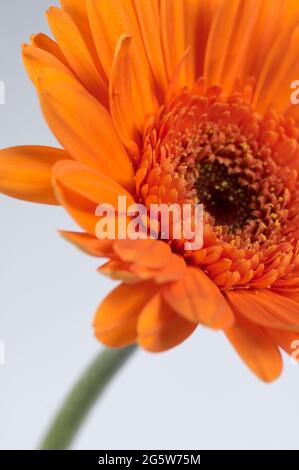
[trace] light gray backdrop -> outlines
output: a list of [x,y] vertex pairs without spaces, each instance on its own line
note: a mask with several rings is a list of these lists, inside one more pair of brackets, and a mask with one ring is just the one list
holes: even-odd
[[[111,288],[113,283],[95,273],[97,261],[84,255],[60,238],[56,231],[60,228],[73,228],[72,222],[62,209],[24,203],[0,196],[0,339],[6,343],[6,366],[0,366],[0,449],[30,449],[36,446],[53,413],[78,374],[101,347],[92,336],[91,322],[96,306]],[[241,362],[221,333],[199,328],[189,341],[172,351],[157,355],[139,352],[116,379],[103,400],[96,407],[74,443],[76,449],[150,448],[205,449],[298,448],[298,419],[299,368],[286,357],[284,374],[275,384],[267,385],[257,380]],[[7,84],[6,106],[0,105],[0,147],[22,144],[38,144],[55,145],[55,141],[42,118],[34,90],[25,73],[21,61],[20,46],[33,33],[48,30],[43,13],[50,4],[44,0],[1,0],[0,13],[0,79]]]

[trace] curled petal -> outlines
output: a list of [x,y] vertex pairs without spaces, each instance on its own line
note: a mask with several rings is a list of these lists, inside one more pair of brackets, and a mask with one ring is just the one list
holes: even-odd
[[[131,65],[129,53],[131,38],[126,35],[122,35],[116,48],[115,55],[111,72],[109,93],[110,97],[110,111],[115,125],[125,145],[129,148],[131,140],[139,142],[140,138],[137,130],[135,117],[133,97],[132,98]],[[129,108],[131,111],[127,112]]]
[[51,55],[55,57],[68,68],[70,66],[69,65],[58,44],[53,40],[45,34],[41,33],[34,35],[31,36],[31,44],[37,48],[43,50]]
[[132,46],[130,50],[132,86],[132,96],[135,107],[134,111],[138,129],[142,130],[147,117],[155,113],[158,105],[153,86],[153,80],[140,33],[134,7],[131,0],[86,0],[89,19],[94,40],[101,63],[108,79],[110,78],[111,71],[115,54],[115,49],[120,38],[124,33],[133,37]]

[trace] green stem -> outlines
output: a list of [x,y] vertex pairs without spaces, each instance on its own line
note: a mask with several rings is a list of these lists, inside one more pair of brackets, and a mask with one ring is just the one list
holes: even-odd
[[63,450],[68,449],[72,441],[76,435],[89,412],[97,400],[102,394],[108,384],[122,366],[129,358],[136,348],[134,345],[123,349],[115,350],[107,349],[100,353],[90,365],[68,395],[65,401],[56,416],[40,447],[41,450]]

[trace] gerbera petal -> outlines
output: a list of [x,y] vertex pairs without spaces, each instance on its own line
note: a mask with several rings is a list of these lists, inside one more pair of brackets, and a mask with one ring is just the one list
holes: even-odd
[[[185,10],[185,4],[184,0],[179,0],[174,2],[171,0],[161,0],[160,4],[161,24],[161,29],[165,59],[167,68],[168,80],[170,80],[173,75],[177,65],[185,53],[186,47],[184,18]],[[184,72],[181,78],[182,80],[181,85],[186,84],[186,67],[184,67]]]
[[266,331],[275,344],[276,344],[284,350],[290,355],[294,354],[294,352],[297,358],[298,354],[294,351],[299,349],[299,337],[298,333],[290,332],[281,330],[273,329],[269,329],[269,327]]
[[47,52],[56,58],[67,67],[70,67],[58,44],[49,37],[42,33],[38,33],[40,34],[32,35],[31,38],[31,44],[37,48],[41,49]]
[[291,90],[290,86],[293,81],[298,75],[299,71],[298,62],[299,32],[298,19],[298,14],[294,22],[285,33],[281,35],[272,48],[261,72],[257,85],[254,101],[254,105],[258,111],[264,111],[270,108],[280,112],[284,112],[291,108],[297,108],[292,105],[290,100]]
[[172,254],[169,246],[164,242],[157,240],[146,239],[146,240],[139,239],[137,240],[117,240],[114,244],[114,250],[123,261],[137,263],[151,269],[162,269],[167,265],[171,258]]
[[[259,77],[262,69],[265,64],[265,60],[277,39],[278,35],[289,27],[295,16],[299,10],[299,6],[297,0],[290,0],[286,3],[285,0],[276,0],[274,3],[273,0],[263,0],[260,2],[259,11],[254,26],[252,30],[250,44],[246,51],[246,59],[243,63],[243,69],[239,72],[245,77]],[[272,14],[268,14],[270,10]]]
[[93,60],[98,69],[100,74],[104,81],[108,84],[108,81],[106,75],[100,62],[98,56],[93,39],[88,18],[86,0],[60,0],[61,5],[64,11],[68,13],[72,18],[75,22],[81,33],[88,47],[89,51],[93,58]]
[[56,56],[46,50],[38,48],[37,47],[24,44],[22,50],[23,59],[25,67],[30,78],[36,87],[37,85],[37,78],[40,74],[42,70],[46,68],[50,68],[56,71],[60,71],[71,76],[72,76],[71,72],[63,62],[59,60]]
[[178,64],[189,47],[192,48],[186,59],[183,69],[180,74],[181,86],[188,84],[191,88],[195,80],[203,74],[203,67],[206,45],[214,13],[219,4],[223,0],[175,0],[161,0],[160,4],[161,18],[161,31],[166,64],[169,80],[171,79]]
[[158,292],[147,304],[142,311],[138,321],[138,325],[137,329],[138,333],[138,343],[145,349],[151,352],[159,352],[167,350],[179,344],[189,337],[196,328],[197,325],[184,319],[173,310],[163,299],[161,295]]
[[127,264],[117,259],[112,259],[98,268],[98,272],[114,280],[121,281],[127,283],[135,283],[144,280],[133,274],[132,274]]
[[251,35],[259,11],[261,0],[224,0],[221,4],[216,14],[212,24],[206,51],[205,64],[205,74],[208,85],[219,84],[219,82],[226,91],[231,91],[231,90],[240,72],[241,67],[246,59],[246,52],[250,44]]
[[237,352],[247,365],[258,377],[267,382],[270,382],[274,380],[280,375],[282,368],[282,361],[280,353],[277,347],[263,329],[244,319],[238,319],[237,323],[225,331],[227,337]]
[[267,327],[286,329],[294,329],[299,330],[299,303],[270,291],[262,290],[240,290],[238,291],[228,291],[226,294],[232,306],[232,309],[251,321]]
[[186,0],[186,11],[185,18],[186,38],[187,46],[191,45],[193,60],[190,58],[187,64],[187,76],[189,80],[192,78],[192,82],[204,74],[204,64],[207,45],[214,17],[218,8],[223,2],[223,0],[202,0],[199,2],[196,0]]
[[154,113],[157,108],[157,101],[154,94],[153,81],[140,34],[134,9],[131,0],[87,0],[89,18],[94,39],[101,62],[108,78],[110,77],[111,70],[115,53],[115,49],[121,35],[125,33],[133,37],[130,53],[132,70],[132,84],[133,102],[140,105],[135,110],[135,116],[138,127],[142,131],[146,118]]
[[155,293],[152,284],[148,283],[139,283],[137,288],[133,285],[122,284],[116,288],[107,296],[98,309],[94,321],[95,336],[106,345],[110,347],[122,347],[134,343],[137,337],[137,325],[139,316],[144,307]]
[[46,69],[40,72],[38,85],[42,108],[49,125],[53,132],[64,147],[75,159],[95,168],[128,189],[133,187],[133,169],[129,158],[123,147],[120,139],[115,129],[111,118],[104,107],[93,97],[92,97],[78,81],[65,73],[58,73],[57,70]]
[[188,320],[195,323],[199,322],[216,329],[224,328],[230,325],[234,322],[234,316],[231,310],[220,291],[216,286],[200,269],[189,267],[182,278],[176,282],[171,283],[168,285],[162,285],[162,292],[165,299],[168,303],[176,312],[184,317]]
[[96,209],[99,204],[111,204],[115,209],[115,213],[117,214],[119,196],[125,196],[128,205],[135,203],[130,194],[126,192],[123,188],[113,181],[97,172],[82,164],[75,162],[63,161],[53,167],[53,182],[57,198],[84,230],[94,235],[96,230],[96,226],[99,219],[96,215]]
[[114,279],[129,280],[151,280],[157,284],[161,284],[166,283],[180,279],[184,274],[187,268],[184,260],[182,257],[171,252],[167,244],[161,241],[147,240],[117,240],[113,242],[113,253],[111,256],[112,260],[100,268],[100,271]]
[[135,39],[135,44],[141,54],[140,61],[145,62],[146,59],[144,50],[133,5],[131,0],[86,0],[88,16],[95,44],[102,64],[108,78],[109,78],[113,60],[115,48],[120,36],[125,33],[132,35]]
[[76,246],[81,250],[87,254],[97,257],[109,257],[113,256],[113,250],[112,248],[113,240],[99,240],[94,236],[84,232],[80,232],[60,231],[60,233],[66,240],[70,242]]
[[124,144],[129,147],[131,141],[139,142],[140,138],[137,130],[134,110],[135,108],[132,97],[132,89],[130,67],[131,66],[129,52],[131,38],[126,35],[122,35],[116,48],[114,60],[111,72],[109,93],[110,97],[110,111],[115,125]]
[[184,260],[181,256],[174,254],[173,253],[170,259],[165,266],[159,269],[152,268],[148,267],[142,263],[139,263],[138,259],[137,262],[130,266],[130,270],[141,279],[151,279],[157,284],[162,284],[167,283],[178,280],[182,278],[187,268],[186,264]]
[[289,329],[292,329],[299,332],[299,303],[294,300],[281,295],[277,294],[270,290],[258,290],[257,299],[257,303],[270,312],[274,316],[286,325],[289,325]]
[[159,240],[145,239],[131,240],[119,240],[115,241],[113,246],[116,254],[122,262],[127,263],[126,269],[130,271],[132,275],[141,280],[152,280],[157,284],[161,284],[166,283],[180,279],[184,274],[187,268],[184,260],[182,257],[171,252],[169,245]]
[[138,0],[133,0],[133,2],[145,49],[155,82],[157,94],[160,98],[161,102],[164,97],[167,84],[167,77],[166,66],[163,53],[161,37],[160,18],[159,3],[155,0],[147,0],[146,2]]
[[62,10],[56,7],[51,7],[47,13],[47,16],[50,27],[64,55],[68,61],[72,69],[90,93],[98,99],[104,106],[108,107],[108,89],[106,84],[99,73],[93,61],[93,59],[85,42],[75,22],[69,14]]
[[60,160],[68,158],[67,152],[54,148],[38,146],[23,146],[21,147],[14,147],[6,149],[0,151],[0,192],[15,198],[41,203],[54,205],[58,203],[53,191],[51,181],[51,173],[53,165]]
[[183,56],[177,65],[171,78],[168,85],[165,98],[165,102],[167,103],[171,101],[182,88],[183,84],[185,84],[186,69],[187,59],[191,52],[190,53],[191,48],[189,46],[185,52]]

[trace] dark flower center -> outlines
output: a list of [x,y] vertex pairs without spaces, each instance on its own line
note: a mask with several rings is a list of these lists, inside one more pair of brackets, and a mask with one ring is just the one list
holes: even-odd
[[196,190],[199,202],[203,204],[205,208],[215,220],[216,225],[227,225],[232,232],[243,227],[249,220],[252,216],[252,208],[256,195],[240,171],[231,167],[224,163],[220,163],[217,159],[211,160],[208,156],[203,159],[197,164],[198,176],[194,185]]

